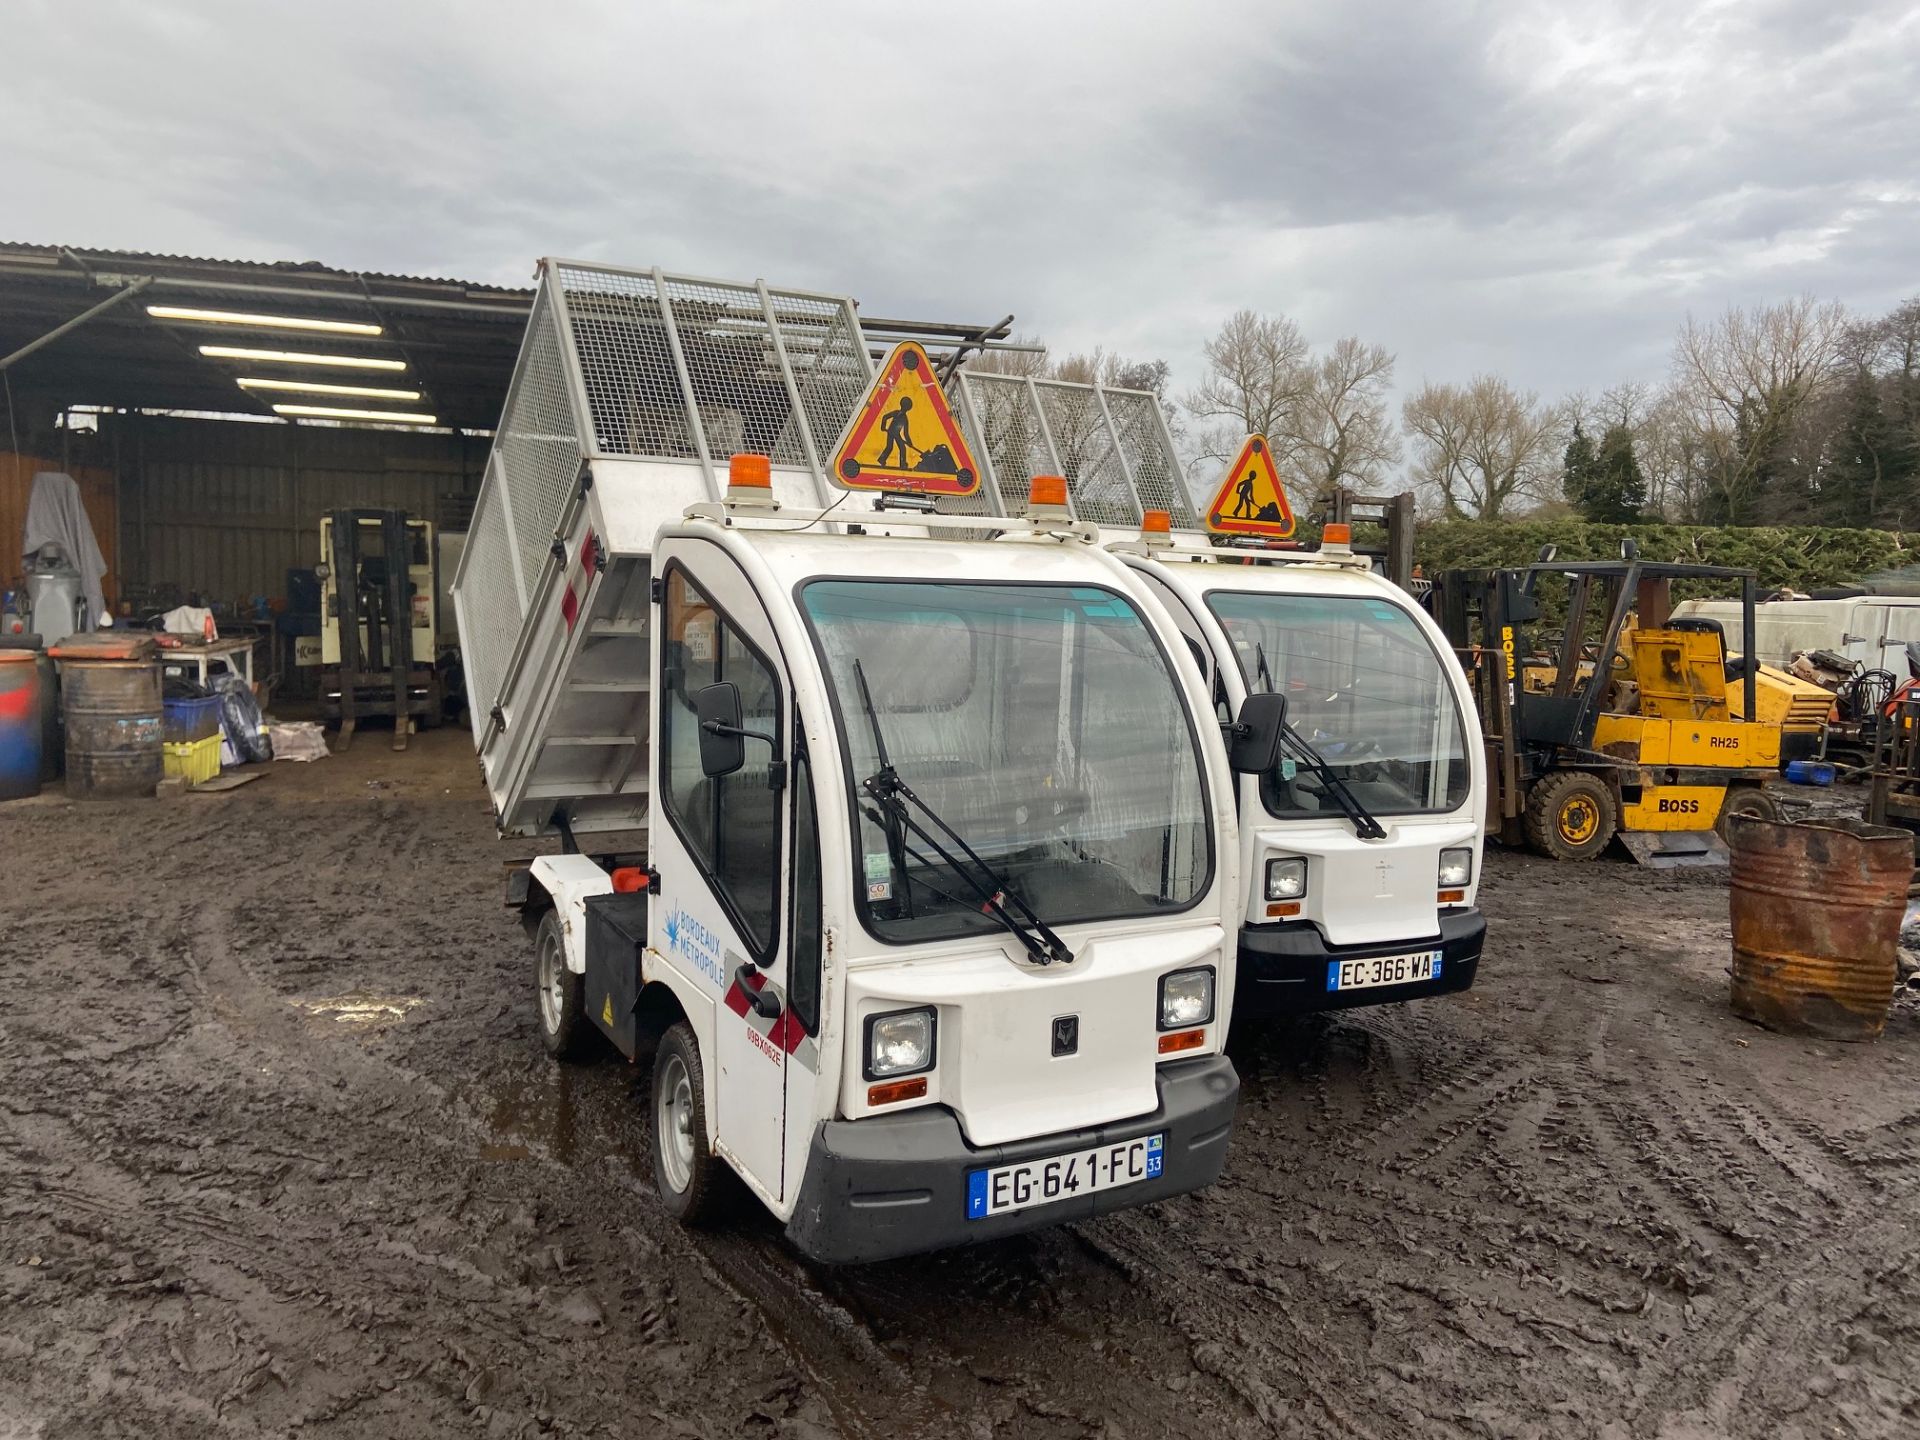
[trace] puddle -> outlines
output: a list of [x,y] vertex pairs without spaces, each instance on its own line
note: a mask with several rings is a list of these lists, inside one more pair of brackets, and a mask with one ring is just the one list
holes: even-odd
[[390,1024],[402,1019],[423,1001],[416,997],[367,995],[294,1001],[296,1006],[317,1018],[330,1018],[340,1023],[361,1026],[378,1026]]

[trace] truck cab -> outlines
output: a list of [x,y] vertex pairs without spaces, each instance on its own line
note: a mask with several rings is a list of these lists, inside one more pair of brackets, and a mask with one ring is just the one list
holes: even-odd
[[1486,929],[1476,902],[1484,834],[1486,784],[1481,736],[1466,677],[1436,624],[1407,593],[1376,573],[1341,538],[1315,551],[1228,550],[1163,530],[1110,547],[1141,579],[1180,632],[1224,724],[1254,694],[1286,696],[1286,737],[1273,767],[1236,777],[1244,898],[1238,940],[1237,1016],[1258,1020],[1467,990],[1474,983]]

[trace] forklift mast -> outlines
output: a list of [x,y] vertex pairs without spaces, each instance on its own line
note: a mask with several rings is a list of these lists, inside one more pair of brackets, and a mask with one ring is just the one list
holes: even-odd
[[1383,528],[1385,539],[1383,548],[1355,543],[1356,552],[1379,560],[1387,578],[1402,589],[1417,595],[1424,593],[1425,585],[1416,583],[1414,560],[1414,497],[1411,491],[1392,496],[1360,496],[1343,487],[1333,491],[1328,517],[1329,521],[1342,524],[1373,523]]
[[[391,684],[395,725],[393,749],[404,750],[407,742],[407,717],[413,668],[411,551],[407,512],[397,510],[354,509],[331,511],[329,563],[337,608],[340,653],[339,689],[341,749],[350,745],[358,717],[358,692],[363,688]],[[379,557],[363,554],[363,524],[377,527],[382,542]]]

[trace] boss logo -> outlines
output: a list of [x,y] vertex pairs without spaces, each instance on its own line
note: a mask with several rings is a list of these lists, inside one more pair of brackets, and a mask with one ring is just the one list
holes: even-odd
[[1657,803],[1658,812],[1664,814],[1694,814],[1699,812],[1700,801],[1692,799],[1672,799],[1662,798]]
[[1069,1056],[1077,1053],[1079,1033],[1079,1020],[1077,1015],[1065,1015],[1053,1018],[1051,1025],[1051,1052],[1053,1057]]

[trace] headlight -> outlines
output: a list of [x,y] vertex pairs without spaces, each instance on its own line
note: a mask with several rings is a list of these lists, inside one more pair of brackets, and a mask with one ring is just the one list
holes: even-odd
[[936,1014],[931,1006],[870,1016],[866,1021],[865,1074],[868,1080],[913,1074],[931,1069],[935,1054]]
[[1464,888],[1472,880],[1474,852],[1471,847],[1443,849],[1439,854],[1438,883],[1440,888]]
[[1303,858],[1269,859],[1266,869],[1266,898],[1271,901],[1303,898],[1306,888],[1307,860]]
[[1214,1010],[1214,970],[1209,967],[1169,973],[1159,981],[1159,1029],[1168,1030],[1204,1025],[1212,1021]]

